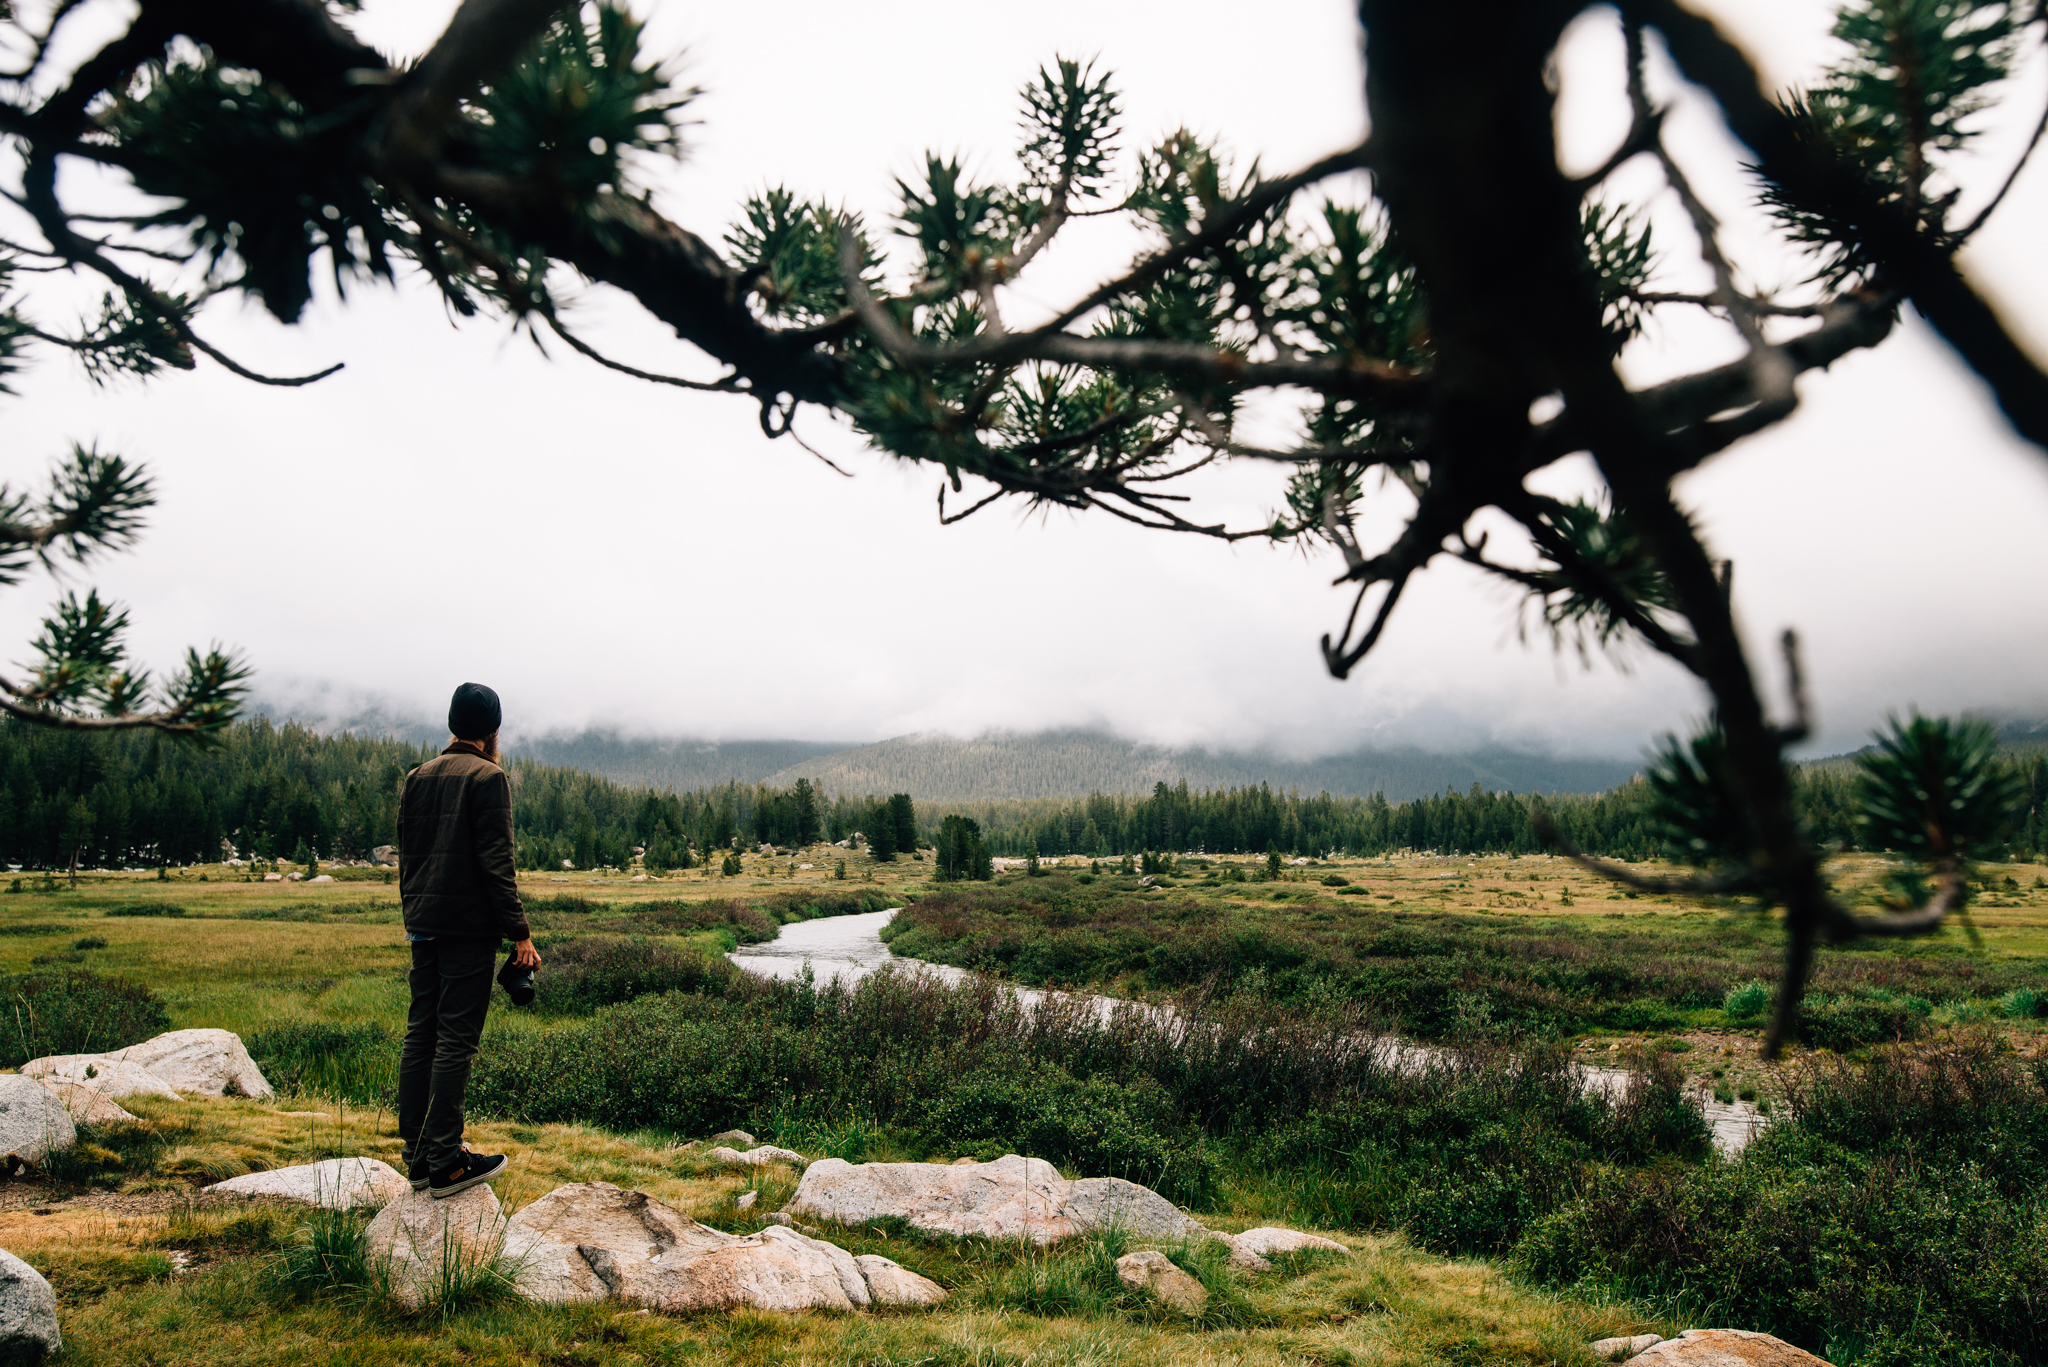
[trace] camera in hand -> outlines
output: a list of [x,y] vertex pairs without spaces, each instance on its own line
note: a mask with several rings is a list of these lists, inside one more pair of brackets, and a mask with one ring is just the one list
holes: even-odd
[[515,948],[497,975],[497,981],[504,987],[515,1006],[528,1006],[534,1001],[536,993],[535,978],[537,969],[533,967],[521,966],[517,961],[517,952]]

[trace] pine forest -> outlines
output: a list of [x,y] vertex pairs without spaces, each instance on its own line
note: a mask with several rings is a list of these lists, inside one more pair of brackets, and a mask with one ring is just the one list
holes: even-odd
[[[786,787],[733,782],[681,792],[628,787],[578,770],[514,758],[515,824],[525,869],[625,867],[640,849],[650,869],[684,868],[735,843],[789,846],[859,837],[878,858],[937,840],[949,815],[972,819],[992,856],[1115,857],[1149,851],[1373,856],[1402,850],[1530,854],[1545,848],[1533,822],[1539,806],[1582,850],[1637,861],[1667,852],[1648,785],[1638,780],[1596,795],[1455,791],[1407,801],[1276,792],[1266,785],[1210,790],[1156,784],[1149,795],[1091,795],[957,806],[912,802],[910,795],[825,794],[803,778]],[[324,736],[301,726],[259,720],[231,726],[205,751],[135,733],[92,736],[8,722],[0,726],[0,861],[30,869],[179,866],[233,857],[289,861],[362,859],[391,842],[403,774],[435,753],[435,747],[348,735]],[[1819,762],[1796,770],[1801,809],[1817,840],[1855,848],[1849,765]],[[2048,780],[2048,757],[2037,749],[2007,757],[2027,791],[2026,812],[2011,840],[2011,856],[2028,859],[2048,845],[2041,807]]]

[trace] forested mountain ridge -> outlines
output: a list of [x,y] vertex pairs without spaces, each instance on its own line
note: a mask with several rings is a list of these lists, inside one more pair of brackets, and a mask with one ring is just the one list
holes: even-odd
[[776,777],[781,773],[808,773],[816,761],[827,759],[848,748],[842,743],[786,740],[707,741],[684,738],[637,738],[612,730],[588,729],[577,733],[555,732],[533,737],[522,736],[505,746],[511,756],[542,764],[582,770],[630,787],[682,791],[733,782],[750,784],[769,780],[786,786],[794,780]]
[[1500,749],[1464,754],[1434,754],[1415,749],[1359,750],[1304,762],[1254,752],[1161,748],[1098,732],[1067,730],[1024,735],[996,733],[965,739],[934,733],[903,736],[802,761],[765,778],[770,784],[786,784],[803,775],[830,791],[909,792],[920,802],[961,803],[1019,801],[1094,793],[1147,794],[1159,783],[1209,790],[1266,785],[1276,790],[1361,797],[1379,793],[1395,801],[1477,784],[1490,791],[1590,793],[1624,783],[1638,768],[1634,761],[1555,758]]

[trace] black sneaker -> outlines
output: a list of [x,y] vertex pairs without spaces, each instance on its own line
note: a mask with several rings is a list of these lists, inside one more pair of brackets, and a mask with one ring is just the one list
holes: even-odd
[[430,1176],[429,1171],[424,1160],[413,1161],[409,1166],[408,1175],[412,1190],[416,1192],[427,1189]]
[[509,1166],[509,1159],[503,1155],[476,1154],[464,1149],[460,1161],[445,1171],[430,1176],[427,1187],[434,1199],[443,1199],[495,1178]]

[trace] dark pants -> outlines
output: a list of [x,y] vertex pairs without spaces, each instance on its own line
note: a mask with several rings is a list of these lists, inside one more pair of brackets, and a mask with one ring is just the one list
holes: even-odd
[[487,1013],[495,971],[497,943],[496,939],[441,938],[412,942],[411,1000],[398,1077],[398,1125],[407,1164],[424,1160],[430,1173],[454,1166],[463,1143],[465,1091]]

